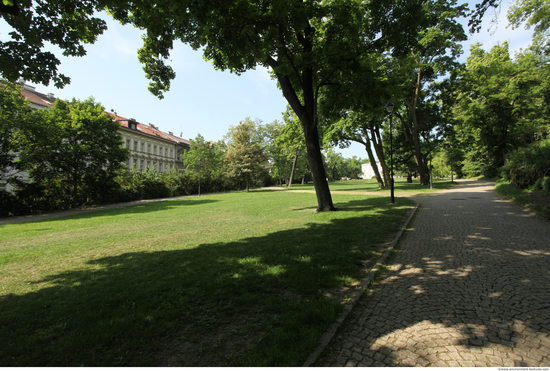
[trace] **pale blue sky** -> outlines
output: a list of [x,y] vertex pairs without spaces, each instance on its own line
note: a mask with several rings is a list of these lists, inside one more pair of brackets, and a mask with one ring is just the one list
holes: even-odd
[[[141,31],[130,26],[123,26],[105,16],[109,28],[95,44],[86,46],[87,56],[80,58],[61,58],[60,71],[71,78],[71,84],[60,90],[52,86],[35,85],[38,92],[51,93],[62,99],[78,98],[82,100],[92,96],[109,111],[113,109],[120,115],[146,124],[152,123],[164,131],[169,131],[188,139],[194,139],[199,132],[208,140],[220,140],[227,132],[229,127],[248,117],[261,119],[265,123],[281,119],[287,103],[266,69],[260,68],[245,73],[240,76],[214,70],[210,62],[204,61],[202,54],[181,43],[176,44],[171,57],[171,64],[177,75],[164,99],[160,100],[147,91],[148,82],[138,61],[136,51],[141,45]],[[527,47],[531,41],[531,31],[506,29],[508,23],[505,17],[509,1],[503,0],[503,7],[496,31],[492,36],[487,30],[491,16],[487,16],[480,34],[472,35],[464,47],[465,51],[463,58],[469,55],[469,43],[482,42],[487,50],[498,42],[508,41],[512,51]],[[367,159],[366,152],[362,145],[354,144],[348,149],[335,149],[346,157],[356,156]],[[7,26],[0,22],[0,39],[7,40]]]

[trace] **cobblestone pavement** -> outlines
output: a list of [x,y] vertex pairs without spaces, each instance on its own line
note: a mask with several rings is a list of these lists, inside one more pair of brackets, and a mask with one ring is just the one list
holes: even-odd
[[316,362],[315,366],[444,366],[525,367],[550,366],[550,222],[540,217],[530,215],[509,202],[500,199],[493,191],[494,183],[475,181],[461,181],[458,187],[435,194],[415,197],[422,205],[399,244],[395,257],[372,291],[361,298],[324,355]]

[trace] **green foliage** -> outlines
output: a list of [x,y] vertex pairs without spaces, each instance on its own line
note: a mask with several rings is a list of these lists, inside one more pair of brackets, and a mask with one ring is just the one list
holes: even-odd
[[64,56],[82,56],[86,54],[83,43],[94,43],[99,35],[106,29],[106,21],[92,16],[102,8],[97,0],[49,0],[47,1],[0,1],[2,8],[0,12],[0,19],[12,27],[10,41],[0,41],[0,73],[2,77],[12,82],[21,79],[48,86],[52,79],[56,87],[60,88],[69,83],[70,79],[57,71],[60,61],[52,52],[43,50],[48,43],[60,48]]
[[543,182],[545,176],[550,175],[550,139],[535,143],[511,153],[506,164],[500,170],[500,175],[514,186],[521,189],[525,189],[535,185],[538,181]]
[[75,100],[68,102],[57,100],[49,110],[40,111],[41,120],[25,129],[20,145],[20,150],[18,163],[21,168],[29,171],[29,178],[34,182],[44,187],[44,195],[49,201],[58,200],[63,207],[72,207],[100,201],[115,189],[114,177],[128,156],[128,150],[122,147],[122,141],[119,131],[120,125],[110,117],[106,115],[103,107],[91,98],[83,102]]
[[550,0],[516,0],[509,10],[508,15],[508,19],[513,28],[517,28],[523,23],[527,29],[534,26],[535,36],[544,34],[550,27]]
[[238,187],[243,187],[248,191],[250,187],[256,184],[260,184],[267,174],[267,159],[259,137],[257,128],[260,124],[259,120],[253,121],[248,117],[237,126],[230,128],[228,135],[228,141],[227,152],[224,159],[225,169],[227,175]]
[[503,166],[508,152],[533,142],[548,124],[545,102],[548,90],[548,71],[537,54],[531,51],[518,55],[515,61],[510,58],[507,43],[493,46],[490,52],[485,52],[479,44],[472,46],[465,68],[459,73],[459,83],[455,86],[457,94],[456,117],[460,120],[460,124],[469,134],[480,148],[476,148],[483,159],[484,165],[490,169]]
[[223,162],[225,146],[224,142],[219,142],[215,143],[207,142],[201,134],[198,134],[194,140],[191,140],[189,151],[184,151],[182,157],[184,165],[187,171],[192,171],[198,174],[200,168],[201,176],[210,177],[221,177],[223,170]]
[[0,178],[4,178],[8,179],[13,176],[16,176],[20,169],[15,161],[16,155],[20,148],[19,142],[21,139],[21,132],[35,121],[37,116],[30,107],[21,92],[21,86],[16,84],[8,83],[2,83],[0,86]]

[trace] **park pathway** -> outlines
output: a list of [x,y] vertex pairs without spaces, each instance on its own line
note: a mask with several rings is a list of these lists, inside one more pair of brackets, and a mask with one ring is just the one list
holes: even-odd
[[394,259],[368,295],[363,295],[323,356],[316,362],[314,366],[444,366],[525,367],[550,366],[550,222],[538,216],[530,215],[509,202],[500,199],[493,191],[494,183],[478,181],[461,181],[457,187],[434,194],[415,196],[421,207],[400,242]]

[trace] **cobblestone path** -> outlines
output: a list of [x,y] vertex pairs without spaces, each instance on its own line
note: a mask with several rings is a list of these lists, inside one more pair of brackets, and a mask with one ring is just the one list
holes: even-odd
[[493,191],[493,183],[477,181],[462,181],[458,187],[432,195],[415,197],[422,205],[407,232],[403,235],[396,254],[387,271],[369,294],[362,297],[336,336],[327,353],[316,362],[315,366],[444,366],[527,367],[550,366],[550,222],[540,217],[530,215],[508,202],[500,199]]

